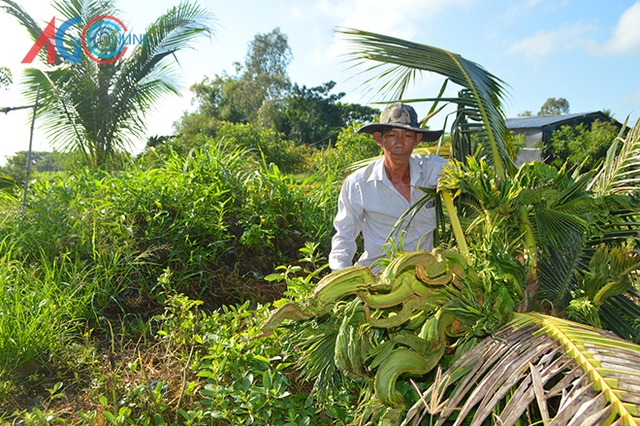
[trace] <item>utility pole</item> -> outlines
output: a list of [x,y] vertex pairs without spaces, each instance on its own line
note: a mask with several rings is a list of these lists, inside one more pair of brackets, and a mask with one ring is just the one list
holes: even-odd
[[39,99],[41,86],[38,84],[35,104],[33,106],[33,112],[30,132],[29,149],[28,148],[27,163],[26,178],[25,178],[23,199],[22,206],[23,210],[25,209],[29,182],[30,178],[31,166],[32,151],[32,147],[34,128],[35,122]]
[[24,184],[24,191],[22,205],[23,211],[25,207],[30,177],[32,150],[33,135],[37,110],[39,106],[39,99],[41,86],[38,84],[35,104],[31,105],[15,107],[10,107],[0,108],[0,112],[4,112],[6,114],[11,111],[30,108],[33,108],[33,113],[30,132],[29,148],[28,151],[26,169],[26,176]]

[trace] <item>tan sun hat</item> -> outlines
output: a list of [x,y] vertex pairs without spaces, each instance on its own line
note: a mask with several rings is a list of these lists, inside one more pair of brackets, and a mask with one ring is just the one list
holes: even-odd
[[418,122],[417,114],[413,107],[409,105],[400,103],[395,103],[387,106],[381,114],[379,123],[372,123],[364,126],[357,130],[357,132],[363,132],[371,134],[375,132],[381,132],[386,127],[390,127],[401,128],[423,134],[421,141],[432,142],[438,140],[444,131],[432,131],[421,128]]

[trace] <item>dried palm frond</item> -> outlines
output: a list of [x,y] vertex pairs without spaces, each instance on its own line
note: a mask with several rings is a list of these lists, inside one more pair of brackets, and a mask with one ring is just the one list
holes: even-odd
[[[566,425],[640,425],[640,346],[620,339],[609,333],[565,320],[540,314],[518,314],[511,323],[464,355],[423,395],[422,400],[411,407],[403,425],[418,425],[427,416],[431,416],[432,425],[459,424],[479,425],[491,418],[495,424],[507,426],[522,422],[559,426]],[[440,401],[432,402],[433,395],[439,395]],[[431,401],[426,408],[422,401]]]

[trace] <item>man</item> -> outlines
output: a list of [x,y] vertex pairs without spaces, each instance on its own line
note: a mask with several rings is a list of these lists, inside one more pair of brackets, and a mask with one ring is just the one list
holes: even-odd
[[398,227],[401,231],[391,246],[387,240],[396,222],[425,192],[417,187],[436,187],[440,171],[446,160],[435,155],[423,156],[412,156],[413,149],[422,141],[435,141],[442,135],[442,131],[428,131],[420,128],[415,110],[407,104],[396,103],[387,107],[381,114],[380,123],[372,123],[361,128],[357,131],[369,133],[383,150],[383,158],[351,174],[344,182],[338,201],[338,211],[334,221],[335,233],[332,240],[332,249],[328,259],[331,270],[341,269],[352,265],[357,248],[356,238],[362,232],[364,240],[364,252],[355,264],[369,266],[386,255],[386,251],[401,247],[406,251],[421,249],[429,251],[433,249],[433,231],[436,225],[435,209],[432,203],[420,209],[410,220],[408,228],[405,222]]

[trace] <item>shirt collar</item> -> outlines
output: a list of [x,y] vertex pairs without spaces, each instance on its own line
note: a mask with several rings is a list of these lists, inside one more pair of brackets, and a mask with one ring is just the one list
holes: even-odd
[[[389,180],[384,170],[384,157],[374,163],[370,174],[366,182],[375,181],[387,181]],[[423,171],[414,155],[409,158],[409,162],[411,181],[411,185],[415,185],[423,173]]]

